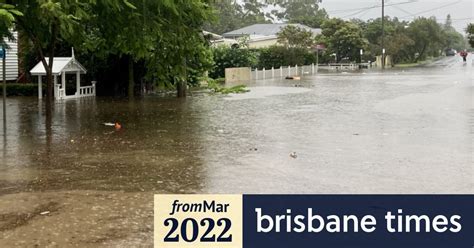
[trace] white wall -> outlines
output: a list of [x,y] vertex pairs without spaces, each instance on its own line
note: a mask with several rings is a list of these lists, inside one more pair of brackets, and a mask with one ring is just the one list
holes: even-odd
[[[16,81],[19,75],[18,60],[18,46],[17,39],[18,37],[17,32],[14,32],[15,41],[8,41],[7,39],[7,43],[10,48],[6,50],[6,76],[7,80]],[[3,65],[3,61],[4,60],[0,59],[0,81],[3,80],[2,71]]]
[[275,39],[256,40],[251,40],[248,42],[249,48],[264,48],[278,44],[277,43],[277,38],[273,38]]

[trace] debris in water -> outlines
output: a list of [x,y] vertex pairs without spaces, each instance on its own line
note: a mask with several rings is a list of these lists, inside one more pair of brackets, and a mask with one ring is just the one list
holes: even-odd
[[46,215],[50,213],[50,211],[43,211],[45,212],[41,212],[40,215]]
[[296,152],[291,152],[289,156],[292,158],[296,159],[297,157],[297,156]]
[[288,76],[286,77],[285,78],[285,79],[290,80],[301,80],[301,77],[297,76]]
[[121,129],[122,127],[120,123],[116,122],[114,126],[117,131]]
[[103,125],[113,127],[118,131],[119,130],[122,128],[121,124],[117,122],[114,123],[108,122],[104,123],[103,124]]

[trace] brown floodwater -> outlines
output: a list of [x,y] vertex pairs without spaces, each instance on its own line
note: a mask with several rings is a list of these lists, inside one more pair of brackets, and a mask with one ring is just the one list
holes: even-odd
[[[152,245],[153,193],[474,193],[473,167],[474,105],[473,64],[462,65],[459,57],[444,59],[424,68],[385,71],[346,72],[304,77],[301,81],[271,80],[251,82],[249,93],[225,96],[194,91],[186,100],[169,97],[146,97],[133,100],[100,97],[56,102],[51,120],[46,119],[43,103],[29,97],[8,98],[6,125],[0,137],[0,247],[27,246],[131,247]],[[107,122],[119,122],[123,127],[119,130],[103,125]]]

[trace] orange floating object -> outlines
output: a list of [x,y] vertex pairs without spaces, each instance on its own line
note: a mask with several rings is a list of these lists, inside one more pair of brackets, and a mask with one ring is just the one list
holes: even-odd
[[122,127],[120,123],[116,122],[114,126],[116,130],[120,130]]

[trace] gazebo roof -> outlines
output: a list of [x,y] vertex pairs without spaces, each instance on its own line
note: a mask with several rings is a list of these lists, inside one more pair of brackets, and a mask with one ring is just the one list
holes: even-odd
[[[60,75],[64,72],[79,72],[84,74],[88,71],[73,57],[55,57],[53,60],[53,67],[52,69],[53,75]],[[46,75],[46,71],[44,67],[42,62],[41,61],[30,71],[31,75]],[[46,57],[46,62],[49,63],[49,59],[50,58]]]

